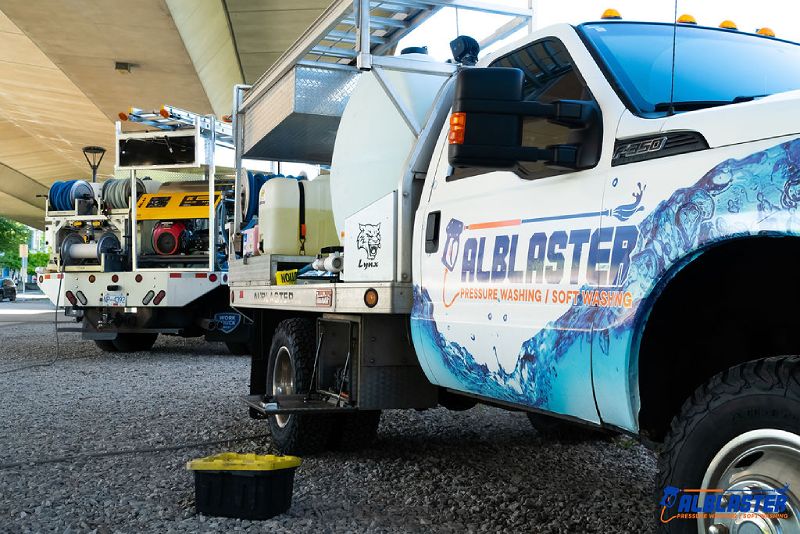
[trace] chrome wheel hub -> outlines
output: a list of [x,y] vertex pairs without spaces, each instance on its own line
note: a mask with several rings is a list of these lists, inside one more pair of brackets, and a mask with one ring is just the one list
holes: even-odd
[[[287,347],[282,346],[277,353],[272,376],[272,395],[290,395],[295,392],[294,375],[294,368],[290,353]],[[287,425],[290,419],[291,415],[275,415],[276,421],[279,427],[283,428]]]
[[[720,507],[729,510],[710,518],[698,518],[698,533],[707,534],[800,534],[800,438],[797,434],[775,429],[760,429],[741,434],[725,445],[710,463],[703,480],[702,489],[719,491],[701,493],[701,505],[707,498],[719,499]],[[753,507],[744,513],[734,505],[738,502],[748,501],[770,504],[785,498],[786,505],[784,512],[766,509],[762,506],[757,510]]]

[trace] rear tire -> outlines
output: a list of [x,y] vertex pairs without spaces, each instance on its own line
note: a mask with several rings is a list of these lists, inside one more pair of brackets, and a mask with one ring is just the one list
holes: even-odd
[[660,504],[656,513],[660,532],[675,534],[707,532],[712,524],[717,524],[717,531],[775,532],[780,530],[770,525],[761,530],[760,519],[743,519],[742,523],[733,527],[729,518],[704,519],[702,526],[697,520],[674,519],[665,524],[662,520],[672,518],[678,509],[676,505],[684,494],[675,495],[675,489],[722,489],[724,498],[742,492],[773,494],[788,483],[786,493],[791,510],[788,519],[779,520],[784,533],[799,531],[800,485],[800,356],[769,358],[748,362],[724,371],[696,390],[692,397],[685,402],[679,415],[673,420],[659,459],[659,470],[656,502]]
[[115,340],[112,341],[117,351],[122,352],[132,352],[147,351],[151,349],[159,335],[156,333],[120,333]]
[[376,440],[381,414],[381,410],[372,410],[370,411],[362,411],[336,416],[333,421],[333,428],[329,445],[331,449],[342,451],[354,451],[371,446]]
[[[295,318],[285,320],[279,323],[275,331],[270,348],[267,373],[267,390],[271,395],[307,393],[310,387],[315,355],[315,323],[310,319]],[[297,455],[312,454],[325,450],[330,438],[333,419],[330,415],[292,414],[283,416],[273,415],[268,418],[273,443],[281,453]]]
[[94,342],[99,349],[105,352],[118,352],[118,351],[112,340],[101,340],[97,339],[99,340],[94,340]]
[[251,349],[249,344],[245,342],[234,342],[226,341],[225,344],[229,352],[233,355],[247,355],[251,354]]

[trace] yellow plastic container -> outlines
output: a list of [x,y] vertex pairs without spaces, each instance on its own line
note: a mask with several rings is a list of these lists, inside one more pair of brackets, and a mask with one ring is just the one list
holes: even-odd
[[195,459],[187,463],[187,469],[193,471],[195,476],[195,486],[196,508],[198,512],[208,515],[249,519],[266,519],[287,511],[291,505],[295,470],[301,463],[301,459],[293,456],[285,456],[227,453]]

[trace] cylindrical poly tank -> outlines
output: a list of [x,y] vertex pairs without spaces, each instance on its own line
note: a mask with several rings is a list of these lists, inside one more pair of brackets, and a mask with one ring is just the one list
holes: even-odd
[[[406,170],[406,164],[416,141],[416,136],[386,93],[373,71],[362,73],[345,109],[337,133],[331,168],[331,198],[337,232],[343,232],[346,218],[398,188]],[[388,84],[394,91],[397,98],[409,112],[419,127],[423,127],[435,97],[447,78],[440,75],[395,71],[386,68],[381,70]],[[402,58],[420,61],[432,61],[429,56],[422,54],[405,54]]]
[[303,180],[301,183],[304,189],[306,236],[305,250],[307,255],[317,255],[322,247],[340,245],[339,236],[335,226],[331,205],[330,176],[325,173],[309,181]]
[[275,177],[264,183],[259,192],[259,204],[258,219],[259,233],[264,253],[275,254],[295,255],[299,253],[299,187],[295,178]]

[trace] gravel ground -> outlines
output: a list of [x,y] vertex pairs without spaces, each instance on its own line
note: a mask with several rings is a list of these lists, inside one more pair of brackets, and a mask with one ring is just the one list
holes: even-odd
[[[265,423],[250,420],[238,397],[247,390],[248,358],[228,356],[222,345],[162,337],[151,354],[106,355],[74,334],[61,334],[61,359],[52,365],[5,372],[23,365],[49,362],[55,352],[52,324],[0,324],[0,514],[0,532],[349,532],[650,532],[655,464],[653,454],[626,438],[579,442],[544,441],[532,430],[525,415],[484,407],[456,413],[441,409],[419,412],[392,411],[384,413],[376,446],[358,453],[332,453],[306,458],[297,472],[292,509],[286,514],[261,523],[208,517],[194,513],[193,478],[183,467],[189,459],[226,450],[263,453],[273,452]],[[130,453],[125,451],[153,448],[162,450]],[[96,453],[113,453],[103,457],[86,457]],[[232,440],[218,445],[200,442]]]

